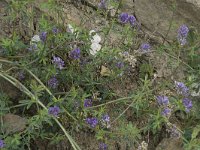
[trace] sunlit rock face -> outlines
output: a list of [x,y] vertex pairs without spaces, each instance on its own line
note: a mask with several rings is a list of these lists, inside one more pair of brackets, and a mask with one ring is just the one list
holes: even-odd
[[[199,30],[200,30],[200,19],[199,15],[200,11],[200,1],[198,0],[147,0],[135,0],[134,3],[135,13],[138,20],[149,30],[161,36],[166,36],[168,32],[168,39],[172,39],[176,38],[177,34],[177,29],[180,25],[185,24],[189,26],[193,26]],[[171,27],[170,31],[169,32],[169,27]]]

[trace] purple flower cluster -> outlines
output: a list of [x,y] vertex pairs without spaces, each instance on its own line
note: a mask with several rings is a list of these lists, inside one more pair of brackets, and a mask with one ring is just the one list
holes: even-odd
[[141,49],[142,53],[146,53],[150,51],[151,47],[150,44],[146,43],[144,43],[140,46],[140,51]]
[[84,102],[84,107],[91,107],[92,105],[92,100],[90,99],[85,99]]
[[192,106],[192,101],[187,97],[191,94],[189,94],[189,89],[183,82],[179,82],[175,81],[175,86],[179,95],[180,93],[184,98],[183,97],[182,102],[185,107],[185,111],[188,112],[191,110],[193,105]]
[[108,147],[107,144],[101,142],[99,145],[99,150],[107,150]]
[[48,86],[54,89],[56,89],[58,85],[58,81],[56,77],[55,76],[51,77],[48,81]]
[[171,112],[171,110],[168,106],[169,104],[169,100],[167,96],[159,95],[161,96],[157,96],[157,100],[159,104],[159,105],[163,107],[163,111],[161,112],[162,116],[170,116]]
[[38,50],[36,49],[38,48],[36,43],[32,43],[28,49],[30,51]]
[[128,23],[129,19],[129,14],[127,13],[121,13],[119,17],[120,22],[124,24]]
[[63,69],[63,68],[65,64],[63,60],[59,57],[53,56],[52,64],[53,62],[56,66],[56,67],[60,69],[60,70]]
[[187,112],[189,112],[192,108],[193,104],[192,106],[192,101],[190,99],[186,98],[185,97],[182,101],[184,106],[185,106],[186,113]]
[[135,16],[131,15],[129,15],[129,23],[132,25],[130,26],[134,26],[136,24],[136,20]]
[[110,123],[110,116],[107,114],[106,114],[102,116],[101,120],[101,124],[103,127],[110,128],[111,124]]
[[179,42],[181,45],[185,45],[187,42],[187,38],[189,30],[189,28],[185,25],[181,25],[179,29],[178,30],[178,37],[177,37]]
[[90,125],[90,127],[95,128],[98,123],[98,119],[94,117],[90,117],[92,118],[87,118],[86,121],[86,123]]
[[24,72],[20,71],[18,74],[18,78],[21,82],[24,78],[25,80],[25,76]]
[[52,106],[54,107],[49,107],[48,112],[49,114],[54,116],[57,117],[60,112],[60,108],[57,106]]
[[1,138],[0,141],[0,148],[4,148],[5,146],[5,144],[3,140]]
[[104,122],[108,122],[106,123],[110,122],[110,118],[108,114],[102,116],[102,121]]
[[162,116],[169,116],[171,113],[171,109],[167,107],[165,107],[162,112],[161,111]]
[[39,36],[42,42],[45,42],[47,37],[47,32],[41,32]]
[[122,68],[124,67],[124,63],[119,61],[119,62],[116,63],[117,68],[121,69]]
[[167,96],[165,96],[159,95],[161,96],[157,96],[157,100],[160,106],[161,105],[167,106],[169,104],[169,100]]
[[81,55],[80,54],[81,52],[79,48],[75,48],[74,50],[70,51],[69,57],[76,60],[77,59],[79,59]]
[[169,130],[168,128],[168,132],[170,132],[170,137],[173,138],[180,138],[181,136],[180,130],[179,132],[175,124],[173,124],[170,128]]
[[187,97],[188,95],[189,97],[189,90],[187,86],[182,82],[179,82],[175,81],[175,86],[177,90],[178,94],[180,94]]
[[98,3],[98,8],[101,9],[106,9],[107,8],[106,3],[106,1],[105,0],[101,0],[99,4]]
[[124,24],[129,23],[132,25],[130,26],[135,26],[136,22],[136,20],[135,16],[131,15],[130,15],[127,13],[121,13],[119,17],[120,22]]
[[55,35],[56,34],[59,32],[58,28],[54,27],[53,26],[52,31]]

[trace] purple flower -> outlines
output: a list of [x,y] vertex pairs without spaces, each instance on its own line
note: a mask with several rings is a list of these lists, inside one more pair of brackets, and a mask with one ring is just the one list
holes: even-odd
[[51,77],[48,81],[48,86],[54,89],[56,89],[58,85],[58,81],[56,77],[55,76]]
[[3,140],[1,138],[0,141],[0,148],[4,148],[5,146],[5,144]]
[[129,17],[129,21],[132,27],[133,26],[136,24],[136,20],[135,16],[131,15]]
[[23,73],[22,71],[18,73],[18,79],[21,80],[25,79],[25,76],[24,71]]
[[181,25],[178,31],[178,36],[185,37],[186,38],[188,34],[189,30],[189,28],[185,25]]
[[180,28],[178,30],[178,37],[177,35],[178,40],[181,45],[185,45],[187,42],[187,38],[189,30],[189,28],[185,25],[184,25],[180,26]]
[[172,127],[171,126],[169,130],[168,130],[170,133],[170,137],[175,138],[180,138],[181,136],[180,130],[179,132],[176,126],[176,125],[173,124]]
[[124,23],[128,23],[129,19],[129,17],[128,13],[121,13],[119,17],[120,22],[126,24]]
[[101,0],[99,4],[98,3],[98,8],[101,9],[106,9],[106,4],[105,0]]
[[171,108],[170,110],[167,106],[166,108],[163,108],[165,109],[161,112],[162,116],[169,116],[171,113]]
[[80,52],[81,52],[79,48],[75,48],[75,49],[71,51],[69,56],[71,57],[69,58],[75,59],[79,59],[80,57]]
[[108,147],[107,144],[101,142],[99,145],[99,150],[107,150]]
[[60,70],[63,69],[64,65],[64,61],[59,57],[53,56],[52,64],[53,62],[56,66],[56,67],[60,69]]
[[98,123],[98,119],[94,117],[90,118],[88,118],[86,119],[86,123],[90,125],[90,127],[95,128]]
[[47,37],[47,32],[41,32],[39,36],[42,42],[45,42]]
[[28,49],[30,51],[38,50],[37,49],[37,44],[36,43],[32,43]]
[[129,56],[129,52],[126,51],[122,53],[124,56]]
[[189,90],[185,85],[183,82],[179,82],[175,81],[175,85],[178,93],[184,96],[189,96]]
[[192,108],[193,104],[192,106],[192,101],[190,99],[186,98],[185,97],[182,101],[184,106],[185,106],[186,113],[187,112],[189,112]]
[[53,27],[52,31],[55,35],[56,34],[59,32],[58,28],[54,27]]
[[102,121],[105,122],[110,122],[110,118],[108,114],[102,116]]
[[90,99],[85,99],[84,102],[84,107],[91,107],[92,105],[92,100]]
[[140,47],[141,51],[144,53],[149,52],[151,47],[150,44],[147,43],[143,43]]
[[157,100],[159,104],[160,105],[164,105],[165,106],[169,104],[169,100],[167,96],[163,96],[159,95],[161,96],[157,96]]
[[119,69],[124,67],[124,63],[122,62],[117,62],[116,65]]
[[48,112],[49,114],[54,116],[57,117],[60,112],[60,108],[57,106],[52,106],[54,107],[49,107]]

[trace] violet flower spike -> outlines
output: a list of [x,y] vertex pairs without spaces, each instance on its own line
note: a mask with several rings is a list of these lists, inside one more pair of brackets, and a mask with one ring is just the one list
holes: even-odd
[[178,34],[177,38],[179,42],[182,46],[186,44],[187,42],[187,37],[189,32],[189,28],[185,25],[181,25],[179,29],[178,30]]
[[23,73],[22,71],[18,73],[18,79],[21,81],[26,78],[25,77],[24,71]]
[[107,144],[101,142],[99,145],[99,150],[107,150],[108,147]]
[[187,97],[188,95],[189,97],[189,90],[187,86],[182,82],[179,82],[175,81],[175,86],[177,90],[178,94],[180,94]]
[[106,8],[106,4],[105,0],[101,0],[99,4],[98,3],[98,8],[101,9],[106,9],[107,7]]
[[122,62],[117,62],[116,64],[117,68],[121,69],[122,68],[124,67],[124,63]]
[[41,32],[39,36],[42,42],[45,42],[47,37],[47,32]]
[[55,116],[53,117],[57,117],[60,112],[60,108],[57,106],[52,106],[54,107],[49,107],[48,112],[49,114]]
[[5,146],[5,144],[3,140],[1,138],[0,141],[0,148],[4,148]]
[[187,37],[189,32],[189,28],[185,25],[181,25],[178,31],[178,35],[182,37],[186,37],[185,38]]
[[102,120],[104,122],[110,122],[110,117],[107,113],[106,115],[103,115]]
[[144,43],[140,46],[140,51],[141,49],[142,53],[146,53],[150,51],[151,47],[150,44],[146,43]]
[[169,100],[167,96],[165,96],[159,95],[161,96],[157,96],[157,100],[160,106],[161,105],[167,106],[169,104]]
[[64,68],[64,61],[59,57],[53,56],[52,64],[53,62],[56,66],[56,67],[60,69],[60,70]]
[[169,116],[171,113],[171,109],[170,109],[167,107],[165,108],[164,109],[161,114],[163,115],[161,116]]
[[98,119],[94,117],[90,118],[88,118],[86,119],[86,123],[90,125],[90,127],[95,128],[96,127],[98,123]]
[[135,16],[131,15],[130,14],[129,18],[128,18],[131,25],[131,26],[135,26],[136,24],[136,20]]
[[124,24],[128,23],[129,19],[129,17],[128,13],[121,13],[119,17],[120,22]]
[[56,34],[59,32],[58,28],[54,27],[53,27],[52,31],[55,35]]
[[56,89],[58,87],[58,83],[59,83],[56,77],[55,76],[51,77],[48,81],[48,86],[52,88],[52,89]]
[[177,128],[176,125],[173,124],[169,131],[170,133],[170,137],[175,138],[180,138],[181,137],[181,133],[180,132]]
[[76,48],[70,52],[69,57],[76,60],[80,58],[82,56],[80,54],[81,52],[79,48]]
[[84,102],[84,107],[92,107],[92,100],[90,99],[85,99]]
[[33,51],[38,49],[37,46],[37,44],[36,43],[32,43],[29,48],[26,48],[30,51]]
[[187,98],[185,98],[182,100],[184,107],[185,105],[185,110],[186,112],[190,112],[190,110],[191,110],[193,105],[191,100]]

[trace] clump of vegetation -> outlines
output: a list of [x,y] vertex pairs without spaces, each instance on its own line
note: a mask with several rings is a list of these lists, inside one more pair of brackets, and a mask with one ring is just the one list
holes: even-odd
[[[100,144],[95,148],[102,150],[111,149],[114,143],[125,142],[127,146],[145,150],[149,147],[154,147],[164,138],[171,138],[180,139],[185,149],[199,149],[200,142],[199,139],[199,103],[196,97],[199,96],[199,64],[197,63],[199,59],[198,51],[199,47],[199,35],[194,29],[183,24],[177,31],[177,40],[167,43],[152,43],[150,39],[143,38],[140,28],[140,25],[134,15],[123,12],[119,12],[120,5],[122,1],[111,1],[110,3],[116,10],[115,14],[111,17],[110,23],[104,27],[102,31],[92,30],[90,31],[78,26],[69,24],[65,25],[59,22],[52,21],[47,14],[39,14],[38,19],[39,31],[25,39],[21,33],[21,28],[20,23],[29,23],[29,28],[33,29],[30,25],[36,15],[34,11],[26,11],[28,7],[33,5],[33,1],[22,1],[12,0],[7,11],[10,16],[4,21],[13,23],[20,19],[19,26],[15,26],[11,37],[1,38],[1,46],[2,48],[0,60],[1,68],[0,74],[1,80],[5,80],[20,90],[20,95],[14,103],[8,92],[0,92],[0,113],[1,119],[0,142],[0,149],[18,150],[21,149],[34,149],[38,140],[47,140],[52,144],[58,144],[62,141],[67,139],[70,143],[70,147],[76,150],[83,149],[80,141],[76,135],[84,132],[90,136],[95,137],[95,141]],[[180,80],[172,78],[158,77],[158,73],[152,59],[155,55],[166,56],[169,58],[167,63],[172,73],[179,68],[184,68],[184,78]],[[14,133],[6,133],[4,130],[4,115],[10,113],[17,114],[27,119],[26,128],[22,131]],[[59,16],[58,20],[62,17],[60,11],[62,10],[57,3],[53,1],[49,1],[43,5]],[[99,5],[97,15],[105,16],[108,13],[107,8],[108,2],[102,0]],[[111,32],[118,32],[122,37],[118,37],[120,42],[113,45],[109,41],[109,36]]]

